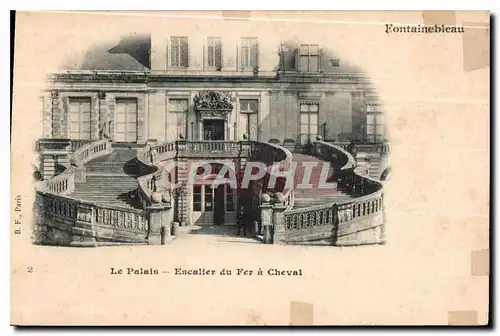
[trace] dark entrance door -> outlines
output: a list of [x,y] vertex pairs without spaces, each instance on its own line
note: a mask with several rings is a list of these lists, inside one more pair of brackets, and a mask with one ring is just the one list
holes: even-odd
[[224,140],[224,120],[205,120],[203,121],[204,131],[204,140]]
[[214,222],[216,225],[220,225],[224,224],[225,211],[224,192],[224,185],[219,185],[214,191]]

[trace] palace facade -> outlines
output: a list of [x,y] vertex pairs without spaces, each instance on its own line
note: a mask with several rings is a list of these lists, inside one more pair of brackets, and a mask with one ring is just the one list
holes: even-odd
[[[41,185],[37,188],[41,217],[47,216],[49,225],[41,220],[37,227],[50,229],[52,243],[93,244],[97,242],[139,242],[157,243],[163,226],[176,222],[185,225],[236,224],[238,208],[244,206],[252,221],[267,229],[267,240],[286,242],[284,231],[291,230],[290,242],[304,239],[291,232],[311,227],[300,224],[306,217],[315,228],[315,218],[324,225],[326,235],[332,235],[328,226],[357,216],[362,223],[375,223],[369,241],[381,241],[382,184],[369,178],[382,179],[386,173],[387,140],[381,107],[369,79],[361,72],[315,41],[281,41],[269,36],[200,35],[184,31],[167,35],[132,35],[122,38],[119,43],[99,44],[90,47],[80,62],[50,75],[48,86],[42,97],[43,134],[38,142],[41,155]],[[245,190],[224,184],[215,187],[206,181],[198,181],[193,185],[185,185],[189,173],[181,167],[169,171],[169,163],[209,164],[216,170],[228,164],[235,168],[234,174],[240,177],[249,161],[263,162],[270,167],[277,163],[287,171],[294,162],[307,161],[311,159],[335,163],[334,174],[329,178],[340,187],[330,195],[321,190],[303,191],[285,190],[282,181],[272,188],[267,188],[268,175]],[[302,208],[305,214],[310,205],[343,201],[332,209],[325,208],[324,213],[304,216],[294,210]],[[282,204],[281,211],[292,211],[278,225],[266,204]],[[351,199],[373,192],[372,198],[366,198],[356,206]],[[181,183],[175,190],[169,189],[165,182]],[[355,158],[361,158],[354,173]]]
[[[89,49],[83,62],[78,67],[50,75],[50,89],[43,96],[43,138],[65,138],[79,140],[95,140],[107,137],[116,142],[144,143],[151,138],[160,141],[179,139],[198,140],[240,140],[245,138],[265,142],[270,141],[299,147],[308,145],[318,134],[328,141],[342,142],[355,140],[367,143],[384,142],[386,138],[382,113],[373,88],[363,73],[349,73],[350,68],[344,65],[345,60],[332,58],[329,51],[312,41],[282,42],[269,36],[232,38],[206,36],[201,38],[198,31],[194,36],[170,36],[157,41],[154,36],[132,36],[124,38],[118,45],[95,46]],[[231,99],[231,107],[215,113],[195,106],[197,95],[202,91],[222,93]]]

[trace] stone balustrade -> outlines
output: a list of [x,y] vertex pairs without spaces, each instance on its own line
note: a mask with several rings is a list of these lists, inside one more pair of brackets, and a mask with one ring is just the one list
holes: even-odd
[[113,151],[112,144],[111,140],[99,140],[94,142],[86,144],[77,149],[71,156],[70,159],[71,164],[81,168],[88,162],[100,156],[109,154]]
[[62,195],[69,195],[74,191],[75,187],[75,175],[73,169],[69,169],[69,171],[66,171],[61,174],[56,176],[51,179],[41,182],[44,184],[44,188],[49,192],[53,194]]
[[35,243],[80,246],[95,246],[100,243],[107,243],[117,241],[133,243],[148,243],[149,225],[147,213],[133,209],[127,209],[116,207],[109,207],[72,198],[70,194],[74,191],[76,180],[85,181],[85,164],[97,157],[111,153],[113,150],[111,141],[105,140],[100,140],[90,143],[84,144],[73,153],[70,158],[71,165],[62,173],[44,181],[38,182],[35,187],[36,191],[36,204]]
[[35,228],[36,243],[90,247],[113,242],[121,242],[147,244],[150,233],[147,213],[141,210],[105,206],[86,201],[79,200],[66,196],[56,195],[37,190],[37,212]]
[[70,149],[72,153],[76,151],[80,148],[92,142],[91,140],[72,140],[74,139],[70,140]]
[[323,243],[331,245],[354,245],[380,243],[384,243],[383,212],[383,191],[381,182],[359,175],[355,172],[356,162],[353,156],[342,147],[318,140],[314,144],[313,155],[331,163],[338,182],[338,188],[344,188],[352,194],[355,198],[340,202],[335,202],[297,209],[285,207],[283,203],[273,204],[272,198],[263,197],[261,209],[263,221],[262,226],[272,228],[272,239],[263,239],[267,242],[293,244],[308,244]]
[[[153,172],[138,178],[138,193],[143,203],[143,210],[106,206],[86,201],[78,200],[71,197],[76,181],[85,181],[85,164],[98,157],[113,152],[112,143],[106,139],[87,144],[83,144],[69,158],[70,163],[64,172],[47,180],[39,182],[36,187],[36,196],[37,210],[35,228],[36,241],[40,243],[77,246],[94,246],[119,242],[135,244],[159,244],[167,241],[161,235],[162,230],[166,232],[172,221],[171,200],[164,197],[156,197],[158,193],[154,191]],[[155,171],[157,163],[170,159],[198,157],[205,150],[204,157],[217,152],[217,157],[254,159],[271,164],[278,163],[281,170],[290,169],[292,157],[289,151],[276,145],[249,141],[230,141],[224,142],[180,141],[151,144],[138,151],[137,158],[139,162]],[[284,209],[293,207],[293,188],[276,196],[276,203]]]

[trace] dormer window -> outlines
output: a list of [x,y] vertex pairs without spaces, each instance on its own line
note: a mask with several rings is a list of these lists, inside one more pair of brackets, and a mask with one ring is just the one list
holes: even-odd
[[319,64],[320,54],[319,45],[313,44],[301,44],[299,50],[299,70],[305,72],[319,72]]

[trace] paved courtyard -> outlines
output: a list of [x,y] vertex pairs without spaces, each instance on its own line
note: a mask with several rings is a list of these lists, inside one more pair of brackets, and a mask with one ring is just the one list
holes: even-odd
[[179,227],[179,234],[177,238],[172,240],[171,243],[186,241],[188,240],[193,242],[197,241],[212,242],[232,242],[249,243],[262,244],[259,238],[252,237],[251,233],[247,231],[247,236],[245,237],[241,235],[237,237],[236,232],[237,228],[236,225],[208,225],[204,226],[194,225],[190,227]]

